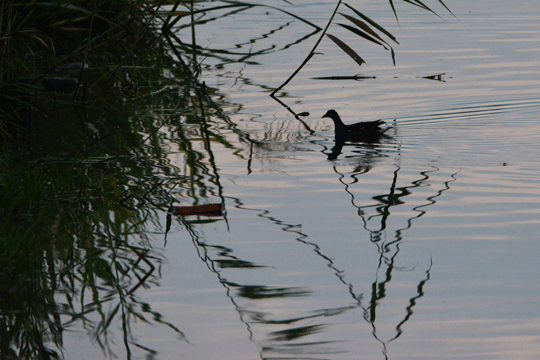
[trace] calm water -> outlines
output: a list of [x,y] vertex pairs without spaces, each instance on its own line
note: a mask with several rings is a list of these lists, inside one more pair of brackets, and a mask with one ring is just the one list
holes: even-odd
[[[321,44],[318,53],[285,89],[280,99],[298,113],[308,111],[305,121],[311,132],[268,94],[296,69],[318,38],[309,26],[272,9],[254,8],[198,26],[197,43],[204,47],[251,55],[247,64],[242,55],[230,54],[203,60],[203,80],[230,104],[224,111],[229,123],[209,112],[210,127],[235,147],[231,148],[212,140],[212,156],[201,160],[211,169],[202,180],[209,190],[200,202],[225,202],[226,215],[218,218],[172,218],[171,230],[165,235],[166,213],[157,213],[159,221],[146,225],[154,248],[165,258],[157,285],[136,294],[186,335],[186,342],[166,327],[132,324],[135,342],[158,351],[158,359],[540,359],[540,270],[537,262],[540,249],[540,8],[535,0],[523,0],[510,6],[507,1],[454,1],[448,2],[458,19],[435,7],[446,21],[406,4],[396,4],[400,21],[398,26],[387,3],[354,5],[389,29],[402,45],[395,45],[397,66],[393,67],[389,52],[353,38],[334,25],[328,31],[352,45],[368,62],[360,68],[327,38]],[[330,107],[338,110],[345,122],[383,118],[392,127],[387,138],[376,144],[347,144],[335,161],[326,159],[333,145],[333,128],[329,120],[320,118]],[[100,348],[88,340],[84,330],[75,328],[63,339],[68,359],[95,359],[103,356]],[[335,2],[306,2],[285,8],[323,26]],[[182,177],[186,155],[174,146],[175,131],[163,126],[161,137],[171,143],[168,163]],[[360,73],[377,78],[363,81],[313,80],[317,76],[353,75]],[[110,346],[119,358],[126,358],[122,337],[111,330]],[[179,201],[188,188],[171,190]],[[422,78],[441,73],[443,82]],[[144,352],[134,347],[133,358],[144,358]],[[190,40],[188,28],[178,34]]]

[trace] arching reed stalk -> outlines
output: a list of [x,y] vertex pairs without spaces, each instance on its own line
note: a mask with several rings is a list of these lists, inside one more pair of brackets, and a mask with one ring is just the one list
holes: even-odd
[[[381,46],[385,49],[391,51],[392,60],[395,66],[395,53],[393,48],[374,31],[377,30],[399,45],[395,37],[381,26],[371,19],[350,5],[343,2],[343,4],[355,13],[359,18],[343,13],[338,13],[355,25],[355,27],[345,24],[337,24],[342,27],[366,40]],[[271,92],[270,96],[275,98],[275,94],[288,84],[312,58],[315,54],[315,52],[325,35],[335,43],[339,47],[360,66],[366,62],[351,47],[334,35],[327,33],[328,29],[333,22],[336,14],[342,3],[342,0],[338,0],[337,4],[321,35],[302,63],[281,85]],[[402,0],[408,3],[417,6],[434,14],[440,17],[436,12],[419,0]],[[389,0],[393,12],[398,22],[397,13],[394,6],[393,0]],[[454,15],[442,0],[438,0],[445,8],[449,12]]]

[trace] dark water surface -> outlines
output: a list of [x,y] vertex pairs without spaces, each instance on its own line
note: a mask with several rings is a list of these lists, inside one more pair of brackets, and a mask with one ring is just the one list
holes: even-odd
[[[209,170],[197,179],[207,190],[198,196],[202,203],[224,202],[226,211],[222,217],[172,217],[171,230],[166,234],[167,213],[156,212],[156,221],[145,224],[151,244],[164,259],[157,285],[136,294],[186,335],[186,342],[168,328],[132,323],[134,342],[158,351],[158,359],[540,359],[540,270],[538,264],[540,245],[540,10],[536,0],[517,1],[448,1],[458,20],[437,6],[445,21],[407,4],[396,4],[400,22],[398,26],[388,4],[352,4],[388,28],[398,39],[395,68],[388,52],[348,35],[335,25],[328,31],[353,45],[368,63],[360,68],[328,39],[323,40],[317,54],[278,97],[296,112],[309,111],[305,121],[311,132],[268,94],[298,67],[318,37],[309,26],[269,8],[254,8],[197,26],[197,44],[210,49],[225,49],[235,53],[204,59],[201,73],[208,87],[218,89],[214,96],[226,101],[224,114],[230,122],[209,111],[209,127],[224,140],[211,139],[211,153],[198,160]],[[320,117],[330,108],[337,109],[346,123],[383,118],[392,128],[380,143],[345,145],[335,161],[326,158],[334,144],[332,123]],[[103,356],[100,347],[89,341],[84,330],[76,327],[63,339],[68,359],[95,359]],[[284,7],[323,27],[336,3],[306,2]],[[183,177],[188,159],[184,150],[175,147],[175,129],[164,126],[159,136],[170,143],[166,164]],[[119,358],[126,358],[123,339],[111,330],[109,345]],[[376,79],[332,81],[310,79],[319,76],[353,75],[361,73]],[[197,194],[191,180],[170,191],[174,194]],[[182,113],[181,120],[187,133],[194,127]],[[134,347],[132,358],[144,358],[145,352]],[[190,41],[189,28],[178,33]],[[441,73],[441,81],[423,78]]]

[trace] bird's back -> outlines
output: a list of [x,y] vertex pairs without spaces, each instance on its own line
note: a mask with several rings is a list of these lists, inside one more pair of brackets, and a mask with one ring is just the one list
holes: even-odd
[[381,120],[377,120],[375,121],[371,121],[355,123],[356,124],[345,125],[345,130],[349,132],[351,131],[360,132],[384,132],[385,130],[379,127],[385,124],[385,122]]

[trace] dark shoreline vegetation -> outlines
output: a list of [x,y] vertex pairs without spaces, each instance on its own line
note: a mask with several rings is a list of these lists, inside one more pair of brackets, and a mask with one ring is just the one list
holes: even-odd
[[[226,58],[235,56],[248,63],[256,54],[238,54],[224,50],[208,50],[195,44],[194,26],[205,24],[213,10],[242,11],[259,5],[240,2],[224,2],[198,10],[194,2],[98,1],[38,0],[24,3],[6,0],[1,5],[0,42],[0,219],[0,358],[62,359],[63,332],[74,323],[82,324],[91,339],[100,345],[107,357],[112,357],[107,340],[112,321],[121,322],[123,343],[129,359],[133,345],[153,355],[155,351],[140,344],[131,336],[130,325],[134,319],[170,327],[182,341],[181,324],[172,324],[136,296],[138,289],[156,285],[164,256],[154,249],[145,233],[145,223],[160,223],[156,214],[180,202],[197,204],[210,197],[224,199],[212,150],[214,144],[235,149],[209,122],[219,121],[219,126],[235,134],[240,144],[258,145],[230,122],[221,109],[231,107],[215,88],[208,87],[197,78],[207,67],[202,63],[205,57]],[[169,165],[166,155],[172,148],[183,156],[185,167],[181,169]],[[183,43],[170,28],[192,32],[192,44]],[[387,48],[388,44],[364,28],[361,37]],[[353,50],[332,35],[331,40],[360,64]],[[298,16],[274,7],[267,7],[302,21]],[[172,5],[172,11],[161,11],[161,5]],[[183,26],[176,23],[181,19],[190,19]],[[159,225],[165,234],[169,225]],[[310,23],[316,33],[322,29]]]

